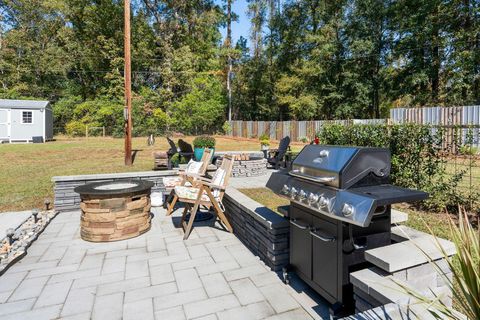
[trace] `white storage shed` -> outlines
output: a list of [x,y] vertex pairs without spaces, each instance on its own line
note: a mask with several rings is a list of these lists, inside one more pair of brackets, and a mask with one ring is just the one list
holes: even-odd
[[0,142],[45,142],[53,139],[53,112],[49,101],[25,100],[0,99]]

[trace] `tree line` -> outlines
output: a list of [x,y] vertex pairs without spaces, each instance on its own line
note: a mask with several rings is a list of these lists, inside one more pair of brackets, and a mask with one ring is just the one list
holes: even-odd
[[[232,43],[231,26],[239,14],[231,11],[233,0],[135,0],[132,5],[132,71],[134,98],[134,134],[158,133],[167,129],[191,133],[217,131],[229,116],[243,120],[297,120],[353,118],[377,118],[387,115],[390,108],[398,106],[459,105],[480,104],[480,0],[286,0],[249,0],[250,36]],[[0,0],[0,98],[37,98],[53,100],[56,125],[72,134],[83,133],[85,124],[112,127],[114,135],[122,133],[123,116],[123,0]],[[222,40],[220,28],[227,28],[227,36]]]

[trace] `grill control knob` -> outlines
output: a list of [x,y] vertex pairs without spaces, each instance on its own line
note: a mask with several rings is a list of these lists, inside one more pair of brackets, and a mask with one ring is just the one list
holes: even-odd
[[355,211],[353,206],[351,204],[345,203],[343,206],[342,210],[342,214],[347,217],[353,215],[354,211]]
[[291,193],[290,192],[290,188],[289,186],[285,184],[282,189],[282,193],[287,194]]
[[320,208],[327,207],[329,204],[329,199],[324,196],[320,196],[320,200],[319,198],[318,203]]
[[304,190],[300,190],[298,196],[299,196],[299,200],[302,201],[306,199],[307,197],[307,195],[305,191]]
[[292,199],[295,198],[298,193],[297,189],[295,187],[291,187],[290,191],[290,195]]
[[319,198],[319,195],[312,193],[310,193],[308,197],[308,201],[311,205],[312,204],[316,202],[318,202]]

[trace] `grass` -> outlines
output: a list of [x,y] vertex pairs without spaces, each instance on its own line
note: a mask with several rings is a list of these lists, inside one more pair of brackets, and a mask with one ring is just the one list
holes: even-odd
[[279,214],[278,209],[276,209],[280,206],[289,205],[290,201],[286,199],[279,196],[269,189],[265,188],[246,188],[242,189],[239,189],[239,191],[246,195],[255,201],[256,201],[273,211]]
[[[124,140],[111,138],[79,138],[75,139],[58,136],[56,141],[40,144],[0,144],[0,211],[25,210],[37,207],[42,207],[45,198],[53,199],[53,184],[50,180],[53,176],[144,171],[151,170],[153,166],[152,152],[158,150],[168,150],[167,140],[157,136],[155,146],[148,146],[145,138],[133,138],[133,149],[138,149],[133,166],[129,167],[124,166]],[[234,150],[243,151],[252,150],[256,151],[260,149],[259,139],[238,139],[222,137],[216,137],[217,142],[216,151],[230,151]],[[294,144],[293,151],[301,150],[302,144]],[[184,139],[191,143],[195,137],[185,137]],[[278,146],[273,142],[272,148]]]

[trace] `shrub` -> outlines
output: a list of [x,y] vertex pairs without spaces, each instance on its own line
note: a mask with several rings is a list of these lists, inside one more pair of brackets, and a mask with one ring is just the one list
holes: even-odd
[[227,121],[225,121],[222,127],[223,133],[226,135],[231,135],[232,133],[232,128],[231,124]]
[[182,156],[181,156],[177,153],[173,155],[171,159],[171,164],[172,162],[173,167],[178,167],[180,163],[181,164],[187,164],[188,162],[186,158]]
[[66,134],[73,137],[84,136],[85,136],[86,125],[80,121],[76,120],[71,120],[73,121],[68,122],[65,127]]
[[464,145],[459,148],[459,153],[463,155],[475,155],[479,153],[479,149],[470,145]]
[[200,137],[196,137],[193,141],[193,144],[195,148],[214,148],[216,143],[216,141],[214,137],[210,136],[198,136]]
[[299,140],[304,143],[308,143],[309,141],[307,137],[301,137]]
[[438,211],[445,210],[457,210],[459,204],[466,205],[470,202],[467,196],[460,193],[457,187],[462,179],[465,172],[461,171],[455,174],[448,174],[446,168],[447,162],[441,157],[441,149],[442,133],[440,129],[435,131],[429,126],[412,124],[392,125],[349,125],[331,124],[323,127],[318,135],[322,144],[364,146],[389,148],[391,152],[391,179],[394,184],[404,187],[419,189],[429,193],[431,197],[421,203],[424,208]]
[[260,135],[259,139],[262,146],[269,146],[270,144],[270,140],[269,135],[268,135],[264,133],[265,134]]

